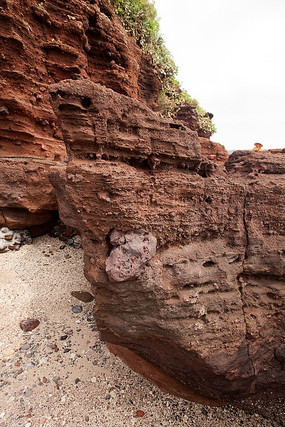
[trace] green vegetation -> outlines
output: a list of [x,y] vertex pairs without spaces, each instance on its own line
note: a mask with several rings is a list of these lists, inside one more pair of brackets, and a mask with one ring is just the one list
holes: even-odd
[[163,117],[174,117],[182,105],[190,105],[196,108],[198,116],[198,124],[201,130],[213,134],[216,130],[214,125],[206,114],[205,110],[200,107],[197,100],[191,98],[185,90],[181,89],[180,84],[176,78],[178,70],[169,51],[166,47],[160,33],[159,23],[156,10],[151,0],[110,0],[114,7],[117,14],[121,19],[126,31],[134,37],[137,43],[152,62],[155,70],[162,84],[162,89],[158,101],[160,112]]

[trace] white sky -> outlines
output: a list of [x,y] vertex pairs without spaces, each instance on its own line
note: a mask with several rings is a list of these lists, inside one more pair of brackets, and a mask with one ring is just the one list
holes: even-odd
[[252,149],[254,142],[260,142],[267,148],[285,148],[285,0],[155,0],[155,5],[159,15],[162,35],[179,69],[179,79],[183,86],[192,97],[196,98],[204,109],[214,114],[213,121],[219,131],[210,139],[222,143],[228,149]]

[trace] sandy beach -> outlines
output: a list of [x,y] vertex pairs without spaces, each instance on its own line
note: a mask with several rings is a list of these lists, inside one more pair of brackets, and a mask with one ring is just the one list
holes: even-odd
[[[33,245],[25,245],[18,251],[11,251],[0,254],[0,295],[1,309],[0,332],[0,427],[23,427],[40,426],[53,427],[68,426],[72,427],[89,426],[209,426],[214,427],[243,425],[248,427],[275,426],[280,425],[257,414],[247,414],[232,407],[220,408],[212,408],[191,403],[166,394],[133,372],[108,351],[107,347],[100,341],[92,311],[95,301],[84,303],[71,295],[72,291],[90,291],[90,286],[83,274],[83,250],[69,247],[62,248],[62,241],[44,235],[34,240]],[[23,332],[19,326],[20,321],[29,317],[40,320],[39,326],[31,332]]]

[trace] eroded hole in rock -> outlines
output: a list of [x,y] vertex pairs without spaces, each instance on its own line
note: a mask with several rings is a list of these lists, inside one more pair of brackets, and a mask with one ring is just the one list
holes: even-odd
[[188,283],[182,286],[183,291],[184,290],[192,289],[193,287],[193,285],[189,283]]
[[277,295],[272,292],[267,292],[266,294],[270,299],[274,299],[275,300],[279,298],[278,295]]
[[64,92],[60,90],[58,90],[57,92],[57,96],[58,95],[63,98],[67,97],[66,96],[65,92]]
[[87,97],[84,97],[81,101],[82,106],[86,109],[87,109],[91,106],[92,100],[91,102],[91,98]]
[[56,92],[52,92],[51,95],[51,99],[54,101],[56,101],[58,96],[58,93]]
[[181,130],[185,130],[185,127],[182,125],[175,123],[171,123],[169,124],[170,128],[172,128]]
[[97,17],[95,13],[94,15],[90,16],[89,19],[89,28],[96,28],[97,24]]
[[112,18],[112,14],[111,12],[105,5],[101,4],[100,5],[100,11],[104,14],[110,19]]
[[211,267],[217,264],[213,261],[211,260],[208,261],[204,263],[203,262],[203,267],[207,267],[205,268],[210,267]]

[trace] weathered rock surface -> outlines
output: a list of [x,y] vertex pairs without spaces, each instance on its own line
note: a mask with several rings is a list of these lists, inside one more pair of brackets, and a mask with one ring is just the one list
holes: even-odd
[[120,282],[137,278],[142,271],[146,263],[154,256],[156,251],[157,239],[152,235],[144,230],[130,231],[126,233],[119,232],[116,230],[112,230],[110,237],[110,242],[114,247],[106,261],[106,271],[110,280]]
[[5,226],[14,229],[22,229],[27,227],[31,227],[43,224],[51,220],[55,216],[57,209],[57,204],[54,190],[48,179],[48,171],[51,166],[60,163],[42,159],[20,157],[16,158],[6,158],[2,157],[0,160],[0,226]]
[[[8,0],[0,0],[0,170],[4,167],[1,156],[11,157],[10,164],[14,163],[13,170],[18,167],[17,157],[27,157],[27,161],[32,162],[34,157],[59,161],[66,159],[66,152],[59,127],[49,101],[48,86],[65,78],[79,79],[88,77],[118,92],[129,95],[154,108],[156,107],[157,94],[160,89],[160,83],[149,62],[124,29],[107,0],[71,0],[67,2],[48,0],[42,2],[34,0],[29,1],[21,0],[15,2]],[[22,203],[24,211],[22,217],[23,227],[28,227],[36,221],[36,216],[29,209],[29,204]],[[13,215],[14,205],[4,198],[0,202],[0,211],[7,210]],[[49,194],[51,188],[47,182],[39,181],[39,187]],[[21,187],[23,200],[28,200],[30,192]],[[32,202],[37,204],[36,209],[40,211],[42,202],[40,197]],[[51,204],[56,205],[55,197]],[[48,166],[43,165],[47,173]],[[17,173],[22,174],[22,169]]]
[[[174,377],[187,387],[193,399],[200,401],[239,403],[246,396],[263,399],[284,395],[285,390],[284,351],[284,255],[285,245],[284,220],[285,176],[281,172],[285,153],[234,153],[227,162],[228,175],[200,174],[204,160],[200,153],[197,134],[189,130],[177,127],[177,123],[159,119],[156,115],[135,101],[88,82],[81,81],[75,82],[67,81],[54,86],[51,92],[54,109],[59,118],[69,157],[68,165],[51,168],[50,177],[55,187],[61,216],[65,223],[80,230],[85,254],[85,274],[92,284],[96,297],[96,318],[102,339],[116,346],[122,346]],[[114,246],[124,247],[127,233],[145,230],[157,239],[156,251],[137,274],[120,281],[117,277],[108,277],[108,265]],[[244,170],[248,158],[256,165],[255,172]],[[150,156],[155,160],[155,166],[148,160]]]
[[157,77],[141,51],[127,34],[115,14],[108,1],[102,0],[86,1],[72,0],[67,3],[58,1],[46,0],[42,3],[32,0],[28,3],[23,0],[15,2],[1,0],[0,23],[0,89],[0,126],[1,132],[0,153],[6,155],[33,156],[53,159],[55,154],[64,159],[65,153],[64,144],[61,144],[61,135],[49,102],[48,85],[66,78],[89,78],[118,92],[123,93],[138,99],[152,107],[156,105],[157,93],[160,87]]
[[229,156],[227,151],[224,146],[216,142],[210,141],[210,135],[202,135],[201,130],[199,133],[198,119],[198,115],[194,107],[188,106],[190,105],[185,105],[180,108],[176,115],[177,119],[190,129],[197,132],[199,137],[199,141],[201,148],[201,152],[203,156],[216,163],[221,164],[225,163]]
[[216,163],[220,164],[224,164],[227,160],[229,158],[229,154],[223,145],[220,144],[212,141],[208,138],[199,137],[199,142],[201,146],[201,152],[203,156]]

